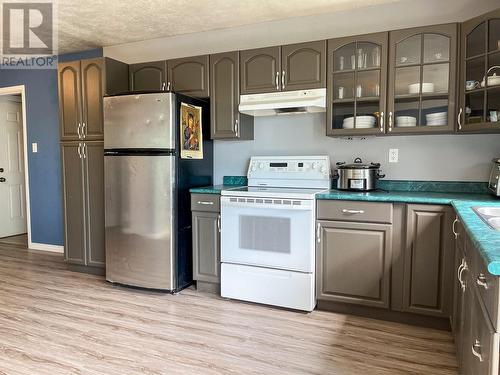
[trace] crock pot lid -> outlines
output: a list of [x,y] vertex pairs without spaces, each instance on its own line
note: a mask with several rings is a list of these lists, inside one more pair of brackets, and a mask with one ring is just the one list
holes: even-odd
[[361,158],[356,158],[352,164],[340,164],[338,163],[337,165],[339,169],[377,169],[381,168],[379,163],[375,163],[365,164],[363,163]]

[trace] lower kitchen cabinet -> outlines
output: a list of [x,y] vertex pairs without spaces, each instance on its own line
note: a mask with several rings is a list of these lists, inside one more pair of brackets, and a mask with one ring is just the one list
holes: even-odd
[[392,254],[392,224],[324,221],[318,221],[319,234],[318,239],[317,272],[317,299],[322,300],[389,308],[390,302],[390,269]]
[[218,291],[220,282],[220,196],[212,194],[192,194],[191,198],[192,220],[193,252],[193,278],[197,283],[197,288],[203,290]]
[[424,205],[406,204],[407,215],[406,224],[406,242],[404,258],[404,269],[403,311],[447,318],[451,315],[453,290],[452,283],[452,273],[454,256],[453,247],[452,226],[453,212],[451,207],[447,206]]
[[75,142],[62,142],[61,148],[63,175],[65,239],[65,259],[69,264],[79,266],[81,270],[102,273],[101,269],[105,267],[104,226],[104,188],[103,184],[104,168],[103,142]]

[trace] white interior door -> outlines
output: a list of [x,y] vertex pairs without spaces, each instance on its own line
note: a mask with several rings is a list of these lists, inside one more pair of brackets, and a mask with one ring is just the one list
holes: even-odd
[[22,108],[21,103],[3,99],[0,102],[0,238],[27,233],[24,167],[23,136],[22,113]]

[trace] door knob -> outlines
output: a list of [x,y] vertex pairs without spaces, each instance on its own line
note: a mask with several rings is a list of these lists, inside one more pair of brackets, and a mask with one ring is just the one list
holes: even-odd
[[0,183],[6,182],[6,179],[2,177],[0,179]]
[[4,168],[0,168],[0,173],[3,173],[4,172]]

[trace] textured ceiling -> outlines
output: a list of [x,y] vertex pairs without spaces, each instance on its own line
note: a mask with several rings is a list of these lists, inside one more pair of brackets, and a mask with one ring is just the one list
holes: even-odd
[[65,53],[137,41],[239,26],[289,18],[349,10],[362,7],[394,2],[402,0],[138,0],[58,0],[59,53]]

